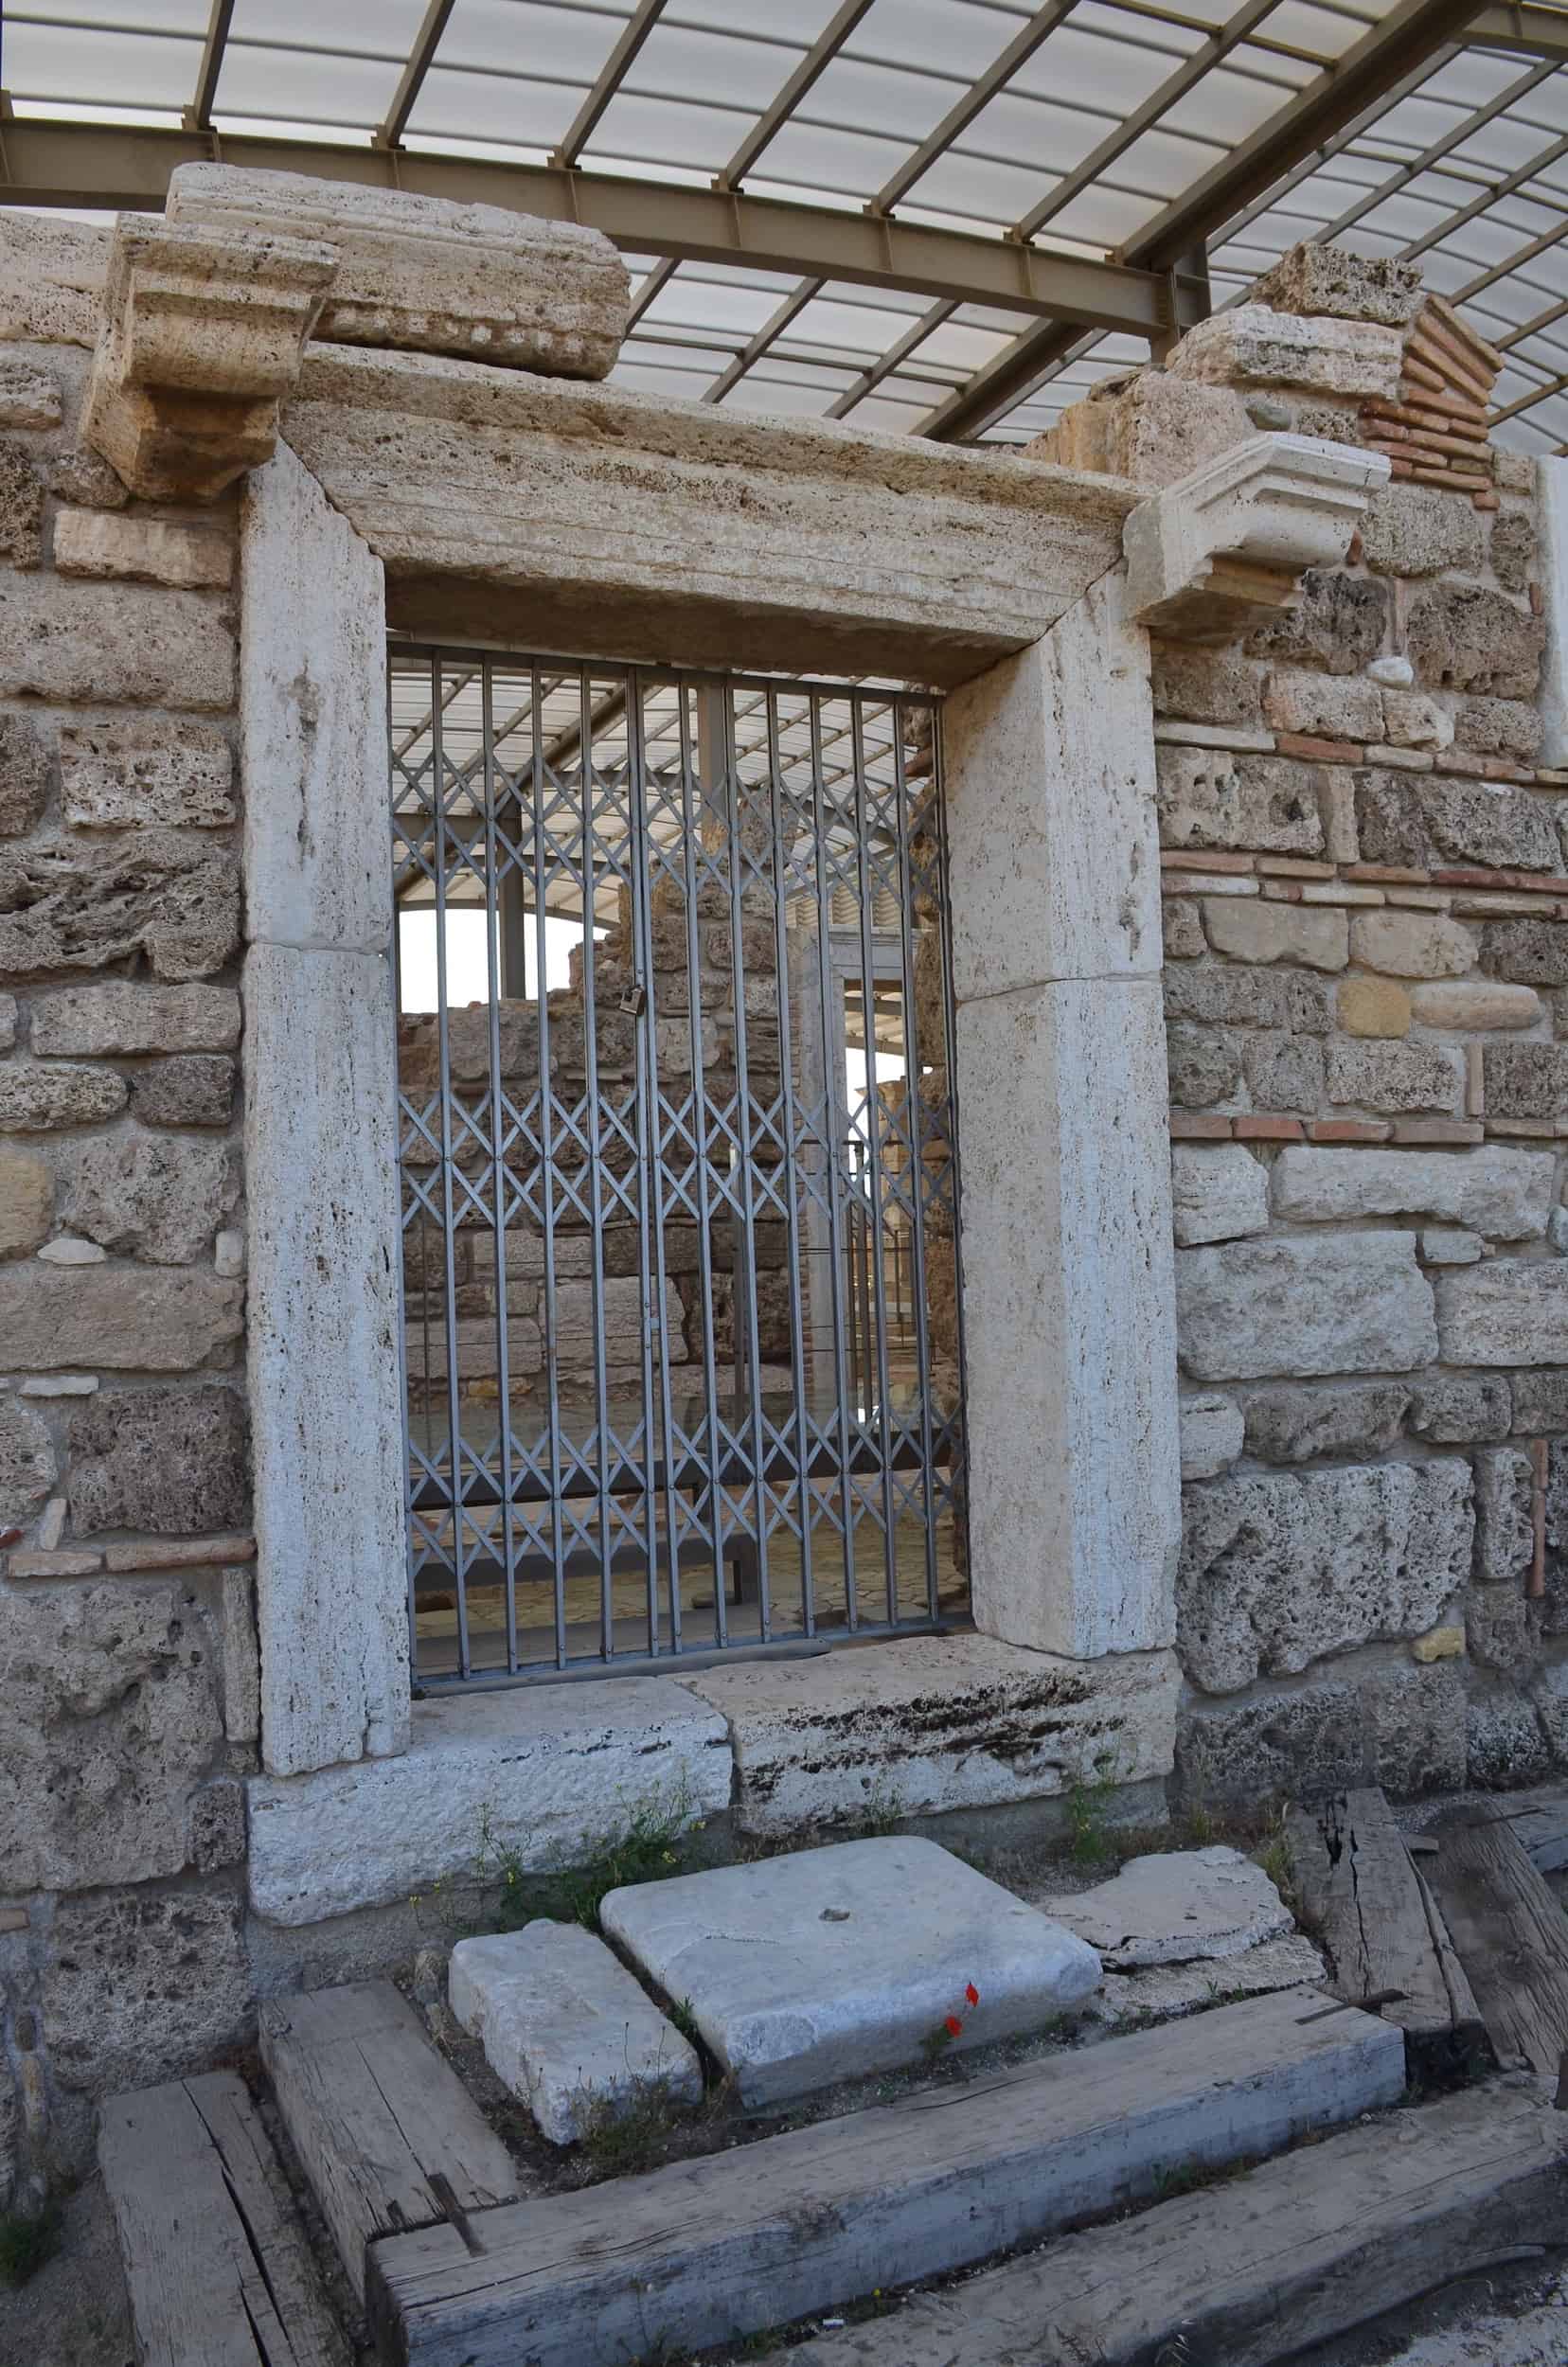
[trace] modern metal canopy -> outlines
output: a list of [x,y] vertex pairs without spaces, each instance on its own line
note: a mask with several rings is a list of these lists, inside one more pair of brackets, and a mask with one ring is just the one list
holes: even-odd
[[1528,451],[1568,443],[1568,314],[1560,273],[1568,229],[1568,6],[1408,0],[9,0],[4,31],[0,203],[92,210],[159,206],[176,163],[213,158],[418,190],[595,223],[619,243],[637,276],[633,327],[616,374],[624,382],[717,403],[841,418],[940,436],[1027,440],[1097,378],[1158,351],[1213,302],[1231,301],[1296,238],[1337,235],[1368,254],[1421,256],[1429,278],[1507,359],[1496,396],[1505,438]]

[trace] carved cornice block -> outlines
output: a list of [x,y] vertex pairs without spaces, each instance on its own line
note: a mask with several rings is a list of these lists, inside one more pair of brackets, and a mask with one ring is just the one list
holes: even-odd
[[1187,640],[1219,641],[1249,630],[1294,601],[1304,570],[1342,563],[1369,500],[1386,483],[1390,466],[1382,454],[1284,434],[1258,436],[1217,457],[1133,508],[1124,527],[1131,609],[1142,623],[1160,632]]
[[116,223],[84,423],[85,437],[138,496],[173,500],[213,500],[237,477],[269,459],[276,445],[279,401],[294,385],[305,343],[314,327],[336,271],[336,252],[323,241],[171,223],[156,216],[122,215]]

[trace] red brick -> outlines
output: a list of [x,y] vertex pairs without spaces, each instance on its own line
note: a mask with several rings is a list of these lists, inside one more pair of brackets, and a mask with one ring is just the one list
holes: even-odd
[[1255,1115],[1239,1115],[1233,1120],[1234,1137],[1239,1141],[1278,1142],[1301,1142],[1304,1138],[1304,1124],[1301,1119],[1288,1116]]
[[1528,586],[1528,591],[1530,605],[1533,614],[1539,616],[1543,613],[1543,596],[1541,584],[1537,581],[1531,580]]
[[1267,856],[1257,856],[1256,860],[1256,869],[1259,875],[1295,879],[1327,880],[1336,877],[1336,866],[1330,863],[1322,863],[1304,858]]
[[1424,886],[1431,883],[1430,875],[1418,869],[1372,863],[1357,863],[1342,866],[1342,876],[1348,881],[1371,883]]
[[1404,1118],[1394,1121],[1394,1139],[1399,1144],[1451,1145],[1478,1143],[1484,1139],[1485,1129],[1479,1121],[1434,1118]]
[[1392,1123],[1357,1119],[1316,1119],[1310,1123],[1307,1131],[1312,1143],[1349,1143],[1367,1144],[1387,1142],[1393,1134]]
[[1485,493],[1479,492],[1472,493],[1471,498],[1474,507],[1480,511],[1494,511],[1500,508],[1500,496],[1494,491]]
[[1519,870],[1472,868],[1436,871],[1432,875],[1434,883],[1442,886],[1485,889],[1548,895],[1568,892],[1568,878]]
[[1169,1115],[1169,1132],[1172,1139],[1201,1141],[1230,1139],[1232,1120],[1227,1116],[1171,1109]]
[[1245,874],[1253,871],[1254,860],[1252,855],[1203,850],[1176,850],[1161,852],[1161,867],[1167,870],[1220,874]]
[[1362,744],[1284,733],[1278,733],[1274,741],[1277,755],[1316,761],[1359,764],[1363,761]]

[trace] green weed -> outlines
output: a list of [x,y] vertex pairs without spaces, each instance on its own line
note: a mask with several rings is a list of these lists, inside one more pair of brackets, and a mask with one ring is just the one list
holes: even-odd
[[692,1813],[689,1793],[683,1789],[676,1794],[653,1797],[636,1806],[620,1829],[602,1837],[589,1861],[571,1865],[562,1855],[534,1873],[525,1869],[515,1848],[496,1842],[489,1808],[483,1813],[476,1872],[480,1879],[498,1886],[499,1895],[488,1929],[509,1931],[538,1917],[578,1922],[596,1931],[602,1899],[614,1889],[668,1878],[681,1870],[680,1843],[700,1822]]

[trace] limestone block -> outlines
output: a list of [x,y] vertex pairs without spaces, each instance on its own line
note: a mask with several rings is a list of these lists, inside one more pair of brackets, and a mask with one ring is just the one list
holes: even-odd
[[1217,1844],[1195,1849],[1150,1854],[1130,1859],[1114,1878],[1089,1889],[1044,1901],[1045,1911],[1084,1940],[1110,1969],[1119,1972],[1197,1961],[1226,1961],[1294,1929],[1292,1918],[1264,1869],[1231,1846]]
[[1359,972],[1341,979],[1336,1007],[1339,1025],[1349,1036],[1399,1040],[1408,1033],[1412,1018],[1412,999],[1404,988],[1389,978],[1369,976]]
[[117,980],[88,987],[71,988],[39,997],[32,1006],[32,1044],[36,1053],[46,1056],[98,1057],[227,1049],[238,1043],[241,1025],[241,999],[233,989],[195,984],[162,988]]
[[1185,1795],[1209,1802],[1256,1803],[1284,1795],[1308,1796],[1369,1782],[1381,1783],[1399,1797],[1454,1789],[1465,1781],[1465,1698],[1462,1681],[1451,1665],[1363,1675],[1358,1682],[1338,1679],[1264,1689],[1242,1703],[1205,1706],[1185,1717],[1178,1743],[1178,1782]]
[[1429,687],[1455,689],[1511,699],[1530,699],[1538,686],[1545,631],[1541,620],[1500,593],[1469,582],[1434,583],[1411,603],[1405,643],[1419,682]]
[[1242,1067],[1254,1111],[1316,1112],[1322,1102],[1325,1087],[1324,1053],[1319,1043],[1282,1033],[1272,1032],[1248,1036],[1242,1046]]
[[1527,1453],[1509,1448],[1486,1449],[1474,1456],[1476,1529],[1475,1538],[1475,1576],[1487,1582],[1513,1578],[1530,1564],[1534,1548],[1532,1464]]
[[1261,693],[1266,677],[1262,668],[1246,661],[1234,650],[1195,648],[1156,637],[1150,641],[1152,692],[1156,714],[1162,719],[1187,720],[1198,723],[1256,725],[1261,721]]
[[1483,1053],[1486,1108],[1490,1115],[1554,1118],[1568,1110],[1568,1045],[1523,1041],[1488,1043]]
[[1455,713],[1455,737],[1460,745],[1482,754],[1519,757],[1526,765],[1537,762],[1541,744],[1542,721],[1540,709],[1533,702],[1489,698],[1469,698],[1460,703]]
[[1509,1686],[1494,1682],[1473,1692],[1468,1706],[1468,1783],[1475,1789],[1510,1791],[1540,1783],[1552,1773],[1553,1753],[1533,1704]]
[[1217,1380],[1337,1373],[1408,1371],[1432,1360],[1437,1348],[1431,1287],[1416,1262],[1413,1235],[1386,1232],[1235,1242],[1177,1253],[1177,1320],[1183,1367],[1193,1379]]
[[223,1571],[220,1613],[224,1734],[229,1742],[255,1742],[259,1733],[259,1656],[254,1612],[254,1579],[247,1568],[229,1568]]
[[1362,527],[1364,561],[1377,574],[1411,578],[1433,576],[1450,568],[1475,575],[1484,565],[1485,541],[1480,515],[1470,505],[1442,490],[1402,484],[1390,484],[1370,506]]
[[446,1878],[472,1875],[483,1821],[497,1851],[515,1852],[526,1871],[589,1859],[642,1810],[703,1818],[730,1805],[731,1756],[723,1720],[667,1678],[630,1677],[610,1687],[550,1686],[415,1703],[407,1750],[285,1778],[263,1775],[249,1781],[251,1903],[256,1913],[284,1926],[305,1925],[364,1906],[396,1903]]
[[1366,1738],[1367,1778],[1381,1785],[1394,1797],[1414,1797],[1458,1789],[1466,1780],[1466,1691],[1461,1667],[1452,1662],[1385,1672],[1363,1687],[1362,1713]]
[[1167,1059],[1170,1101],[1180,1108],[1200,1109],[1233,1100],[1240,1086],[1240,1041],[1231,1035],[1181,1023],[1172,1023],[1167,1029]]
[[1568,1428],[1568,1372],[1522,1372],[1500,1384],[1511,1393],[1511,1427],[1515,1433],[1537,1435]]
[[239,872],[233,851],[169,830],[146,830],[120,844],[86,848],[78,841],[57,838],[0,856],[0,976],[41,977],[63,970],[98,969],[144,953],[156,978],[177,984],[209,976],[232,959],[239,943]]
[[1273,311],[1262,302],[1247,302],[1211,316],[1187,331],[1167,359],[1166,367],[1172,375],[1236,385],[1280,385],[1337,394],[1397,399],[1403,346],[1395,327],[1358,319],[1299,316]]
[[[97,341],[110,241],[106,229],[52,213],[45,215],[10,206],[0,220],[0,338],[93,347]],[[37,415],[47,406],[34,403],[31,424],[51,425],[54,419]]]
[[187,588],[227,586],[233,574],[233,543],[227,529],[220,526],[196,525],[91,509],[62,508],[55,518],[53,551],[55,567],[62,575],[100,579],[140,579]]
[[40,565],[45,484],[29,456],[9,446],[0,446],[0,559],[15,569],[32,569]]
[[241,1930],[241,1904],[231,1886],[219,1882],[164,1892],[140,1888],[60,1901],[41,1990],[41,2024],[52,2072],[63,2086],[99,2094],[142,2088],[181,2073],[201,2070],[254,2034],[252,1978]]
[[62,810],[69,825],[107,828],[173,825],[214,828],[235,821],[233,752],[218,726],[188,721],[138,719],[119,724],[62,728],[59,736]]
[[1384,1454],[1397,1443],[1410,1397],[1409,1388],[1399,1382],[1370,1382],[1331,1389],[1289,1385],[1252,1393],[1245,1403],[1245,1437],[1248,1453],[1272,1463],[1298,1464],[1327,1454],[1367,1457]]
[[980,453],[798,417],[780,420],[442,358],[320,347],[310,349],[286,425],[290,445],[388,570],[397,622],[502,634],[526,649],[547,635],[586,654],[658,657],[677,642],[687,663],[819,669],[829,642],[836,661],[950,686],[1039,638],[1117,562],[1122,521],[1136,493],[1123,483],[1020,461],[1002,470]]
[[1488,552],[1493,570],[1506,591],[1523,592],[1535,572],[1538,554],[1538,539],[1533,522],[1527,511],[1514,508],[1494,516]]
[[1265,720],[1278,731],[1362,742],[1381,739],[1383,726],[1383,698],[1376,684],[1360,677],[1333,676],[1305,669],[1278,668],[1270,674],[1262,706]]
[[1230,1476],[1191,1488],[1185,1494],[1186,1530],[1178,1579],[1179,1650],[1189,1680],[1210,1693],[1235,1692],[1259,1676],[1297,1674],[1321,1658],[1381,1638],[1418,1635],[1435,1625],[1445,1601],[1469,1579],[1473,1532],[1469,1465],[1461,1458],[1440,1458],[1420,1465],[1390,1464],[1286,1475]]
[[65,502],[87,507],[105,509],[122,509],[131,499],[127,489],[111,467],[96,454],[79,448],[55,457],[45,468],[45,480],[49,489]]
[[121,213],[116,222],[105,285],[105,325],[98,342],[82,423],[84,436],[139,497],[176,501],[212,501],[240,474],[267,461],[276,442],[279,399],[291,389],[336,266],[335,251],[321,240],[180,222],[154,215]]
[[1263,1943],[1225,1961],[1222,1979],[1203,1960],[1125,1974],[1106,1972],[1100,1990],[1086,2009],[1090,2020],[1113,2031],[1125,2026],[1132,2032],[1149,2026],[1149,2022],[1211,2009],[1221,1994],[1228,2001],[1303,1985],[1318,1986],[1327,1979],[1324,1961],[1313,1942],[1301,1932]]
[[0,1527],[27,1522],[47,1495],[57,1475],[57,1461],[47,1427],[36,1412],[22,1402],[0,1401]]
[[1218,847],[1318,854],[1325,844],[1320,803],[1321,769],[1273,756],[1244,756],[1208,748],[1162,745],[1156,750],[1161,844],[1171,848]]
[[1479,980],[1417,985],[1411,997],[1412,1016],[1422,1026],[1470,1032],[1533,1027],[1543,1014],[1540,997],[1532,988]]
[[[1373,492],[1387,480],[1387,464],[1378,455],[1285,435],[1256,436],[1204,462],[1133,509],[1124,527],[1129,612],[1152,629],[1201,641],[1225,638],[1266,618],[1293,598],[1294,580],[1305,569],[1339,562]],[[1201,325],[1178,347],[1172,367],[1203,332],[1242,319],[1235,311]],[[1230,376],[1230,371],[1188,370],[1192,377]]]
[[601,2116],[616,2117],[648,2100],[692,2104],[703,2097],[703,2073],[697,2055],[600,1938],[581,1927],[540,1919],[509,1933],[461,1939],[452,1951],[448,1975],[450,2006],[459,2024],[480,2041],[496,2078],[526,2106],[545,2140],[560,2146],[577,2143]]
[[1174,1237],[1180,1246],[1234,1238],[1266,1231],[1269,1219],[1269,1172],[1242,1144],[1207,1146],[1176,1146],[1171,1152]]
[[1157,976],[1161,959],[1150,709],[1145,636],[1127,622],[1121,580],[1110,576],[1031,649],[1004,662],[953,694],[943,713],[955,993],[961,1002],[1056,978]]
[[1115,1654],[1085,1661],[1022,1649],[982,1634],[893,1640],[876,1652],[715,1668],[683,1677],[684,1687],[725,1720],[736,1761],[736,1812],[743,1831],[774,1835],[863,1824],[871,1805],[902,1817],[1053,1796],[1078,1783],[1138,1781],[1168,1769],[1179,1676],[1169,1651]]
[[234,640],[221,610],[200,592],[71,580],[52,575],[2,575],[0,578],[0,696],[32,696],[59,702],[152,704],[195,711],[224,711],[234,702]]
[[162,1059],[138,1068],[132,1078],[133,1113],[144,1124],[175,1127],[189,1125],[226,1127],[231,1121],[237,1073],[236,1062],[226,1056],[196,1054]]
[[1512,1415],[1508,1383],[1500,1375],[1471,1378],[1444,1374],[1418,1377],[1412,1384],[1409,1426],[1413,1433],[1436,1444],[1460,1444],[1501,1439],[1507,1434]]
[[1381,769],[1354,774],[1357,824],[1363,860],[1434,870],[1458,864],[1557,870],[1563,860],[1548,802],[1529,792],[1494,784],[1435,782]]
[[1461,1265],[1478,1262],[1484,1253],[1485,1245],[1480,1236],[1458,1227],[1424,1227],[1418,1237],[1419,1254],[1423,1263],[1430,1265]]
[[1207,963],[1163,981],[1167,1020],[1188,1020],[1213,1026],[1292,1028],[1308,1035],[1325,1033],[1331,1023],[1328,1009],[1318,1010],[1318,1000],[1329,992],[1319,980],[1305,974]]
[[964,2050],[1034,2030],[1088,1996],[1099,1982],[1099,1960],[1076,1935],[928,1840],[900,1836],[852,1842],[618,1889],[601,1904],[602,1925],[667,1995],[687,1998],[700,2032],[750,2108],[771,2103],[846,2078],[918,2062],[923,2042],[953,2015],[962,2024],[953,2046]]
[[262,1729],[266,1765],[279,1775],[403,1748],[408,1730],[408,1635],[403,1576],[400,1281],[393,1260],[399,1233],[391,974],[384,954],[251,945],[243,980],[248,1077],[245,1148],[249,1305],[247,1361],[255,1438],[258,1612],[263,1649]]
[[1162,905],[1162,941],[1166,961],[1193,959],[1207,951],[1198,905],[1189,899],[1165,899]]
[[1444,1361],[1461,1364],[1517,1365],[1568,1364],[1568,1262],[1500,1258],[1441,1275],[1437,1282],[1437,1319]]
[[189,1861],[196,1873],[210,1873],[242,1862],[245,1853],[244,1794],[241,1785],[232,1780],[223,1780],[197,1790],[190,1803],[187,1843]]
[[1271,1171],[1274,1214],[1295,1222],[1344,1222],[1386,1216],[1431,1216],[1463,1225],[1489,1238],[1511,1240],[1540,1237],[1544,1232],[1553,1192],[1556,1155],[1551,1151],[1482,1145],[1452,1150],[1289,1145],[1282,1149]]
[[1423,1112],[1456,1114],[1464,1108],[1466,1075],[1463,1054],[1452,1047],[1424,1043],[1342,1039],[1329,1041],[1327,1051],[1326,1088],[1329,1102],[1394,1112]]
[[0,836],[22,836],[32,829],[43,814],[47,797],[48,769],[46,746],[27,718],[0,715]]
[[1454,722],[1447,710],[1429,696],[1387,689],[1382,695],[1382,729],[1381,737],[1399,748],[1444,750],[1452,746],[1455,738]]
[[0,1764],[0,1857],[10,1891],[75,1890],[175,1874],[187,1861],[186,1795],[204,1774],[222,1737],[211,1656],[194,1600],[174,1583],[141,1586],[119,1583],[12,1593],[7,1604],[8,1749]]
[[1385,581],[1313,567],[1304,577],[1299,603],[1274,622],[1263,625],[1245,645],[1247,656],[1320,668],[1336,676],[1358,674],[1379,656],[1387,630],[1390,613],[1390,590]]
[[1217,1476],[1233,1463],[1242,1451],[1244,1430],[1242,1412],[1234,1400],[1221,1394],[1207,1393],[1182,1398],[1180,1409],[1181,1465],[1183,1482]]
[[0,1327],[9,1364],[42,1372],[76,1367],[166,1372],[190,1371],[240,1338],[243,1329],[242,1287],[199,1271],[130,1268],[110,1264],[62,1269],[34,1262],[0,1268]]
[[1389,908],[1353,914],[1350,924],[1350,957],[1370,970],[1408,979],[1462,977],[1476,962],[1478,949],[1475,937],[1467,928],[1441,913]]
[[1250,290],[1250,301],[1281,312],[1307,315],[1329,315],[1400,328],[1413,321],[1424,299],[1420,266],[1391,257],[1365,258],[1335,243],[1310,240],[1292,246]]
[[1518,917],[1488,922],[1482,933],[1482,965],[1493,975],[1508,981],[1539,987],[1568,986],[1568,929],[1554,921]]
[[58,1065],[44,1061],[18,1061],[0,1068],[0,1132],[40,1131],[92,1123],[116,1113],[124,1106],[127,1095],[125,1080],[114,1070]]
[[1530,462],[1537,500],[1546,637],[1540,703],[1542,731],[1539,761],[1555,768],[1568,760],[1568,472],[1557,456],[1542,456],[1539,462]]
[[[965,1314],[971,1437],[970,1493],[971,1562],[976,1624],[1009,1642],[1081,1655],[1145,1649],[1168,1640],[1168,1564],[1178,1519],[1179,1468],[1169,1265],[1172,1219],[1160,986],[1101,980],[1035,988],[959,1006],[956,1069],[966,1133]],[[1099,1484],[1107,1456],[1126,1479],[1112,1492]],[[1114,1130],[1097,1122],[1109,1096],[1121,1114]]]
[[207,1250],[218,1226],[238,1201],[239,1188],[228,1146],[124,1130],[81,1144],[62,1174],[62,1219],[105,1249],[159,1266],[187,1266]]
[[18,1006],[14,995],[0,995],[0,1052],[8,1052],[13,1048],[17,1040],[18,1028]]
[[1270,963],[1284,960],[1301,963],[1312,969],[1330,972],[1345,969],[1348,960],[1348,926],[1345,911],[1270,901],[1212,899],[1204,906],[1204,920],[1213,950],[1248,962]]
[[178,166],[170,176],[168,213],[176,222],[330,243],[337,265],[316,334],[333,342],[459,355],[554,376],[600,380],[610,375],[627,329],[631,289],[626,265],[604,234],[570,222],[539,220],[503,207],[462,204],[394,190],[214,164]]
[[391,839],[385,830],[384,687],[379,650],[384,629],[382,568],[285,445],[246,489],[242,508],[241,694],[247,767],[269,790],[246,800],[245,871],[250,936],[280,944],[382,951],[386,944],[391,906]]
[[79,1537],[116,1527],[167,1536],[209,1535],[242,1529],[248,1517],[248,1428],[243,1398],[233,1387],[216,1384],[186,1389],[154,1388],[100,1393],[71,1415],[68,1492],[73,1530]]
[[0,1144],[0,1258],[27,1255],[46,1238],[52,1225],[53,1184],[51,1171],[44,1160],[30,1152]]

